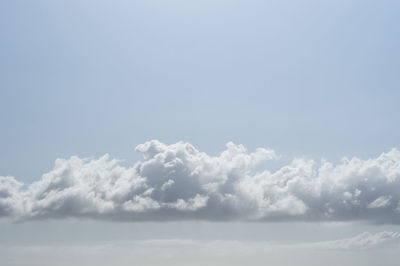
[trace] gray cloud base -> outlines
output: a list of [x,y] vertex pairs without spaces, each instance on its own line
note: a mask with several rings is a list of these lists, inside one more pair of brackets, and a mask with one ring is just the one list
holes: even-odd
[[250,154],[242,145],[227,143],[227,149],[218,156],[211,156],[199,151],[190,144],[179,142],[170,146],[155,140],[136,146],[136,151],[142,153],[144,159],[127,168],[119,165],[117,160],[111,159],[107,155],[95,160],[82,159],[74,156],[69,159],[57,159],[53,170],[43,175],[41,179],[24,188],[22,183],[11,177],[0,177],[0,217],[23,221],[35,219],[62,218],[70,217],[122,221],[149,221],[188,220],[193,219],[215,221],[241,220],[248,221],[287,221],[291,220],[314,221],[363,221],[373,223],[400,224],[400,152],[394,149],[373,159],[363,160],[356,158],[349,159],[345,158],[337,165],[324,161],[318,164],[311,160],[297,159],[273,172],[266,170],[260,171],[258,165],[263,162],[276,159],[277,155],[270,149],[259,148]]

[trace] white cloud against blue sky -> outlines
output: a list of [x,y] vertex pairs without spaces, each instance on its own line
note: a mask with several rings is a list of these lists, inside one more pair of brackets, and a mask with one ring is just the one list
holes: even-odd
[[117,158],[132,158],[131,163],[137,160],[131,146],[154,138],[166,143],[175,143],[182,140],[193,144],[201,150],[216,155],[228,141],[243,144],[250,149],[269,146],[290,157],[327,158],[335,162],[344,155],[370,159],[399,145],[399,85],[399,25],[397,1],[286,1],[152,1],[43,1],[6,1],[1,4],[0,23],[1,36],[0,47],[0,148],[0,174],[14,176],[27,183],[34,181],[50,169],[55,158],[102,156],[106,152]]
[[245,146],[228,143],[227,149],[216,156],[211,156],[198,150],[192,144],[181,142],[169,145],[153,140],[137,146],[135,150],[143,154],[143,159],[130,167],[119,166],[118,161],[106,155],[98,159],[82,159],[75,156],[68,159],[57,159],[53,170],[43,175],[41,179],[25,187],[12,177],[0,177],[0,213],[2,217],[22,220],[73,217],[120,221],[165,221],[174,220],[243,221],[283,221],[298,220],[314,222],[323,221],[360,221],[382,224],[398,224],[400,215],[400,152],[394,149],[375,158],[364,160],[357,158],[343,158],[340,163],[334,164],[324,160],[317,162],[313,160],[298,158],[274,171],[256,168],[261,163],[279,158],[272,149],[259,148],[252,152],[247,152]]

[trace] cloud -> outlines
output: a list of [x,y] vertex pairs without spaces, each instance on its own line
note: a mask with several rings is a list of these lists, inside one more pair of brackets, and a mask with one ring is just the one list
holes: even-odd
[[137,242],[142,245],[151,246],[176,246],[180,247],[189,246],[196,246],[196,248],[209,247],[210,250],[215,249],[219,246],[229,247],[228,250],[234,250],[232,249],[243,250],[257,251],[278,250],[288,249],[291,250],[313,250],[352,251],[372,250],[389,247],[400,248],[400,233],[396,232],[383,231],[376,233],[364,232],[353,237],[335,240],[331,240],[318,242],[292,242],[288,243],[269,241],[246,241],[220,240],[206,241],[186,239],[156,239],[144,240]]
[[369,232],[365,232],[351,238],[322,242],[305,245],[306,246],[314,248],[318,248],[336,250],[367,250],[385,247],[385,246],[392,245],[399,247],[400,239],[400,233],[396,232],[390,232],[384,231],[374,234]]
[[369,232],[364,232],[353,237],[335,240],[331,240],[319,242],[295,242],[287,243],[268,241],[240,241],[226,240],[204,241],[185,239],[164,239],[146,240],[139,242],[143,245],[154,246],[166,245],[164,246],[186,246],[195,245],[199,248],[207,246],[211,249],[215,249],[215,247],[222,246],[229,247],[229,250],[235,249],[240,250],[262,251],[271,250],[281,250],[285,249],[294,250],[311,250],[354,251],[374,250],[391,247],[396,249],[400,248],[400,233],[396,232],[383,231],[374,234]]
[[70,251],[83,252],[95,255],[95,253],[103,253],[106,249],[115,248],[119,250],[124,247],[131,251],[138,248],[146,250],[151,249],[174,248],[177,253],[182,253],[181,251],[186,248],[190,248],[197,251],[206,249],[206,252],[225,250],[226,253],[239,253],[237,252],[249,253],[273,251],[286,251],[290,252],[294,250],[316,250],[353,251],[374,250],[391,246],[395,249],[400,248],[400,233],[384,231],[373,234],[369,232],[365,232],[350,238],[317,242],[285,242],[240,240],[223,240],[225,239],[214,240],[183,238],[169,238],[130,240],[109,240],[105,241],[91,240],[83,242],[79,242],[43,243],[28,244],[26,243],[14,243],[10,245],[5,245],[0,247],[9,251],[19,251],[23,253],[46,251],[50,253],[58,248],[62,252]]
[[389,205],[390,204],[391,196],[382,196],[376,199],[367,206],[369,208],[383,208]]
[[259,148],[252,152],[247,152],[243,146],[228,143],[226,149],[218,156],[211,156],[198,150],[189,143],[179,142],[170,146],[154,140],[137,146],[135,150],[142,154],[144,159],[127,168],[119,165],[118,160],[112,159],[107,155],[95,160],[84,159],[74,156],[68,159],[57,159],[53,170],[43,175],[41,179],[23,188],[23,184],[12,177],[0,177],[0,216],[22,221],[35,219],[64,218],[73,217],[120,221],[155,221],[196,219],[214,221],[242,220],[247,221],[278,221],[282,220],[323,221],[363,221],[373,223],[385,223],[398,224],[400,220],[400,152],[394,149],[373,159],[366,160],[344,158],[338,165],[323,160],[319,163],[299,157],[276,171],[260,171],[258,165],[263,162],[279,158],[272,149]]
[[383,232],[375,234],[365,233],[353,238],[334,241],[307,243],[302,242],[290,243],[259,241],[218,240],[178,239],[106,240],[100,240],[87,239],[83,242],[78,240],[47,242],[40,238],[38,243],[9,243],[5,245],[0,245],[0,256],[2,260],[2,265],[86,265],[131,265],[133,261],[139,265],[205,265],[242,265],[251,261],[251,265],[294,265],[325,265],[329,266],[344,265],[398,265],[398,257],[399,247],[396,233]]

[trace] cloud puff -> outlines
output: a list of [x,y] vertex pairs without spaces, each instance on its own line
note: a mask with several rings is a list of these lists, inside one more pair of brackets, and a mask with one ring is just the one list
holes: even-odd
[[250,153],[241,145],[227,143],[227,149],[218,156],[211,156],[199,151],[190,144],[179,142],[170,146],[155,140],[136,146],[136,150],[142,154],[144,159],[127,168],[119,165],[117,160],[111,159],[107,155],[95,160],[82,159],[75,156],[68,159],[57,159],[53,170],[43,175],[40,180],[31,184],[24,189],[23,184],[11,177],[0,177],[0,216],[20,220],[75,217],[122,221],[154,221],[192,219],[211,220],[238,220],[261,221],[295,220],[314,221],[353,221],[358,220],[373,223],[387,223],[398,224],[400,220],[400,152],[395,149],[376,158],[367,160],[344,158],[338,165],[325,161],[317,164],[313,160],[297,159],[273,172],[266,170],[260,171],[257,164],[278,158],[272,149],[259,148]]

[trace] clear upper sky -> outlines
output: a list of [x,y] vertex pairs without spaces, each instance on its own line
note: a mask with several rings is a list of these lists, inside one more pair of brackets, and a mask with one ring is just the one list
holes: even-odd
[[366,158],[399,146],[400,84],[400,22],[399,1],[139,1],[1,1],[0,6],[0,171],[2,175],[12,175],[27,182],[37,179],[52,167],[55,158],[72,156],[99,156],[105,153],[130,162],[139,157],[133,150],[136,145],[151,139],[172,143],[181,140],[188,141],[203,151],[216,154],[230,141],[243,144],[251,150],[257,147],[271,147],[281,154],[291,156],[323,157],[336,160],[345,155]]

